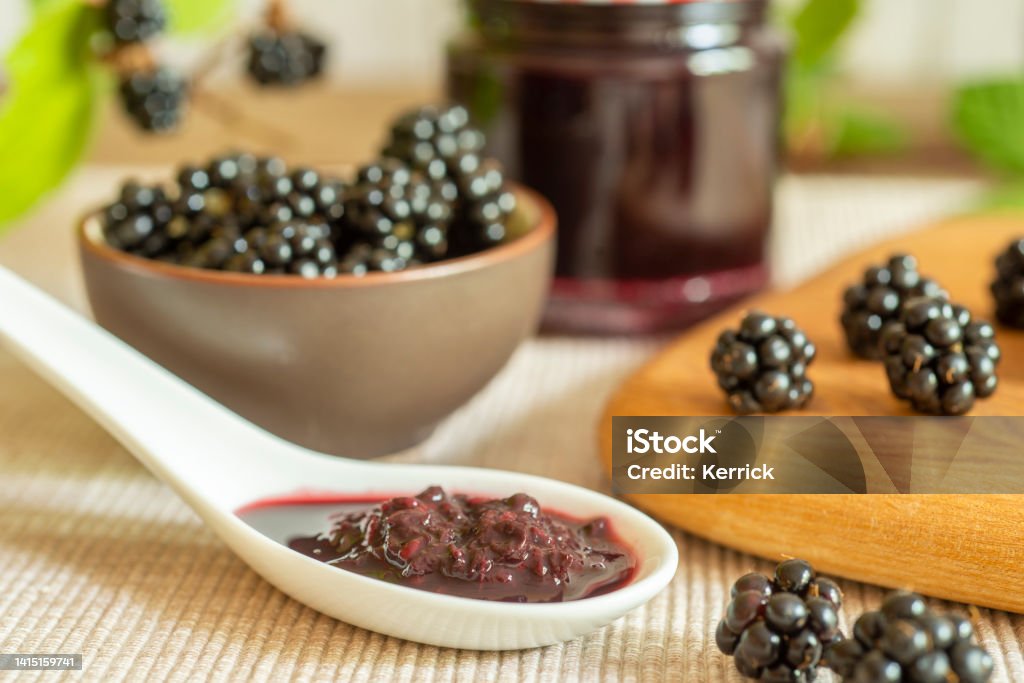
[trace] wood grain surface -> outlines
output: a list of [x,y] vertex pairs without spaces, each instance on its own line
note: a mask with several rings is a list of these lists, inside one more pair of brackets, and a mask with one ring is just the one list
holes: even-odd
[[[1024,495],[661,495],[626,496],[630,501],[660,519],[717,542],[768,558],[796,556],[810,560],[823,572],[893,588],[907,588],[942,598],[1024,613]],[[727,415],[731,412],[708,367],[708,356],[720,330],[737,325],[745,311],[753,309],[793,317],[818,347],[818,356],[808,371],[817,388],[813,401],[798,415],[911,415],[909,408],[890,393],[882,365],[854,358],[847,350],[838,320],[843,288],[858,280],[866,267],[901,252],[916,255],[922,273],[938,279],[956,301],[968,306],[976,316],[991,319],[992,303],[987,287],[994,274],[993,258],[1011,239],[1024,235],[1024,217],[1016,214],[961,217],[884,243],[851,258],[793,290],[763,294],[694,327],[626,381],[610,398],[599,428],[600,447],[606,466],[611,464],[611,417],[633,415]],[[997,394],[977,403],[971,415],[1024,415],[1024,332],[998,328],[997,337],[1003,351]]]

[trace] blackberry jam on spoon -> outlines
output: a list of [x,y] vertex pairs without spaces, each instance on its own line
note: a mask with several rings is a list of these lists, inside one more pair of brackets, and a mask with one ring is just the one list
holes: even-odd
[[[329,456],[291,444],[255,427],[104,331],[5,269],[0,268],[0,342],[96,419],[142,463],[174,489],[235,552],[266,580],[297,600],[338,619],[385,634],[434,645],[474,649],[513,649],[535,647],[573,638],[600,627],[648,601],[668,583],[678,562],[676,545],[661,526],[636,509],[594,491],[541,477],[477,468],[368,463]],[[580,520],[606,518],[617,537],[627,539],[635,566],[628,581],[586,599],[536,604],[472,599],[412,588],[339,569],[297,552],[246,523],[236,512],[253,503],[284,495],[346,497],[379,500],[399,494],[415,495],[431,484],[484,499],[505,499],[520,491],[557,504],[559,511]]]

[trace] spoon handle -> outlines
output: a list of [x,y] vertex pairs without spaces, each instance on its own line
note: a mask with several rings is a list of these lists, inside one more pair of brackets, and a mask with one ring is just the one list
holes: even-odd
[[172,486],[190,503],[195,503],[194,493],[208,500],[219,499],[239,473],[253,469],[263,451],[268,458],[275,448],[274,438],[228,410],[103,329],[8,270],[0,266],[0,341],[3,345],[96,420],[152,472]]

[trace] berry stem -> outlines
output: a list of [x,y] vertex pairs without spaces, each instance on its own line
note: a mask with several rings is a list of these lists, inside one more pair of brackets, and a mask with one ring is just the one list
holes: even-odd
[[191,80],[194,89],[200,89],[203,84],[216,69],[224,63],[230,51],[238,52],[240,34],[232,34],[220,40],[204,54],[201,60],[192,72]]
[[272,29],[279,32],[287,28],[290,23],[288,10],[285,0],[269,0],[267,5],[266,18],[267,25]]
[[151,70],[156,67],[156,58],[148,46],[140,43],[131,43],[118,46],[100,57],[100,61],[109,65],[119,76],[123,76],[138,72]]
[[[269,145],[281,152],[294,145],[294,137],[284,129],[256,119],[246,114],[245,110],[227,99],[214,94],[208,89],[194,88],[192,103],[194,110],[203,114],[223,127],[239,130],[242,134],[252,138],[265,140]],[[244,131],[249,128],[249,135]]]

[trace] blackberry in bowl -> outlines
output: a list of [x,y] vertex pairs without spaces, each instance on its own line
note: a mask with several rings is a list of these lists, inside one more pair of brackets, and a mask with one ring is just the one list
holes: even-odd
[[[393,218],[407,210],[393,205],[398,184],[368,171],[351,180],[306,168],[290,168],[278,159],[235,153],[179,169],[174,184],[127,183],[113,203],[86,217],[79,228],[79,248],[91,307],[99,324],[241,415],[280,436],[315,450],[353,457],[373,457],[406,449],[422,441],[440,421],[483,387],[538,324],[553,269],[554,212],[542,198],[525,188],[512,186],[518,203],[505,240],[491,248],[455,257],[435,249],[426,233],[438,223],[415,223],[413,259],[387,262],[404,249],[388,240],[406,233],[394,220],[388,234],[368,235],[365,207],[376,207],[377,192]],[[409,211],[420,212],[418,189],[409,199]]]
[[111,246],[136,255],[190,267],[257,274],[296,274],[308,277],[332,277],[340,273],[360,276],[373,271],[393,272],[472,254],[516,239],[532,227],[521,212],[515,212],[517,194],[498,177],[496,191],[514,197],[503,205],[509,210],[491,216],[493,240],[459,240],[460,249],[453,248],[451,240],[458,237],[458,197],[446,187],[399,160],[386,157],[361,167],[349,180],[304,167],[290,168],[280,159],[243,153],[218,157],[201,166],[187,165],[179,169],[174,186],[143,186],[131,181],[124,184],[120,196],[102,211],[104,237]]
[[504,240],[506,219],[515,211],[516,198],[506,185],[503,170],[496,160],[482,157],[486,138],[481,130],[472,125],[468,112],[461,104],[442,108],[427,106],[404,113],[394,123],[389,140],[382,151],[382,155],[399,160],[418,170],[436,186],[442,195],[451,199],[454,207],[451,232],[452,249],[462,253],[476,251]]

